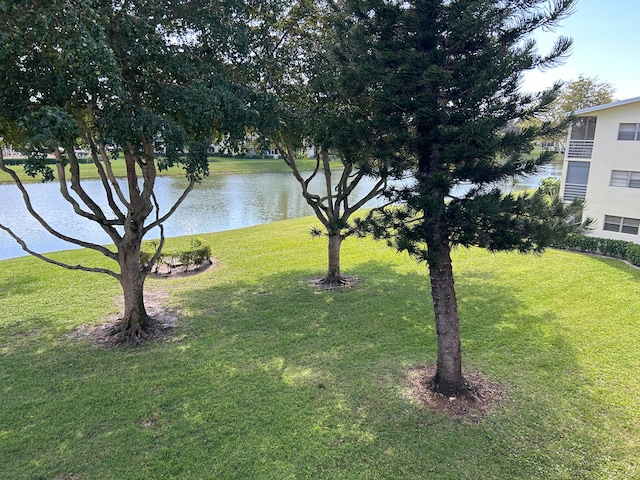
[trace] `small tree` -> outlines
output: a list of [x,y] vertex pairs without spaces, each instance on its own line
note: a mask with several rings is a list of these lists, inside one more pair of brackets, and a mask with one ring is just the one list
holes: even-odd
[[[544,122],[521,130],[510,128],[517,119],[528,119],[546,110],[558,93],[559,85],[536,96],[521,93],[519,86],[525,70],[551,67],[570,49],[571,41],[561,37],[548,55],[539,54],[530,34],[538,28],[551,28],[573,10],[574,0],[535,1],[451,0],[428,1],[347,0],[335,3],[339,11],[333,25],[334,36],[345,51],[345,68],[338,73],[351,80],[350,96],[371,98],[369,114],[361,122],[375,139],[375,131],[387,132],[374,151],[376,158],[399,158],[406,163],[415,162],[414,183],[390,193],[400,206],[374,211],[360,227],[428,265],[437,336],[437,370],[431,388],[446,395],[464,395],[470,388],[463,376],[459,321],[451,255],[453,246],[479,246],[492,250],[542,251],[552,241],[573,229],[561,200],[551,201],[541,192],[518,196],[502,193],[492,185],[511,177],[530,174],[554,157],[549,151],[532,160],[528,155],[537,136],[552,135],[565,126]],[[465,193],[455,194],[454,189],[461,185],[471,185]]]
[[[401,165],[371,155],[373,143],[369,131],[362,131],[359,126],[368,113],[370,101],[367,97],[355,98],[337,73],[344,66],[337,59],[343,53],[328,32],[328,19],[335,6],[329,3],[301,0],[283,3],[270,0],[265,0],[266,8],[258,9],[250,22],[254,27],[255,37],[253,63],[256,91],[272,114],[260,123],[258,131],[267,143],[274,144],[301,187],[302,195],[322,224],[324,230],[312,229],[312,235],[319,236],[325,234],[328,238],[328,263],[327,274],[320,282],[330,287],[344,285],[347,281],[341,271],[340,255],[342,242],[355,232],[351,220],[353,214],[371,200],[383,194],[390,178],[400,178],[404,171]],[[315,168],[309,173],[300,170],[297,153],[306,144],[312,144],[317,150]],[[357,198],[353,191],[368,178],[374,182]]]
[[551,200],[554,201],[560,196],[561,181],[558,177],[546,177],[541,179],[539,183],[539,188],[544,194],[548,195]]
[[[144,282],[151,266],[160,254],[164,239],[162,226],[208,170],[206,151],[213,135],[239,125],[234,111],[241,111],[230,80],[233,30],[236,16],[231,4],[194,1],[179,4],[169,1],[146,1],[106,2],[101,0],[49,1],[32,0],[20,2],[0,2],[0,124],[0,139],[30,154],[24,169],[31,175],[50,180],[57,176],[61,196],[72,206],[76,214],[99,224],[115,244],[115,251],[54,229],[32,206],[29,195],[14,170],[7,167],[0,155],[0,168],[12,177],[30,213],[49,233],[67,242],[97,251],[117,263],[119,270],[65,264],[32,250],[7,225],[0,225],[29,253],[48,262],[67,268],[108,274],[120,281],[124,294],[124,313],[114,332],[120,341],[135,344],[143,339],[153,323],[145,309],[143,297]],[[190,182],[180,198],[162,214],[153,189],[158,171],[177,164],[182,165]],[[88,148],[106,195],[107,207],[103,207],[85,190],[75,149],[80,145]],[[152,260],[144,265],[140,260],[142,238],[158,226],[161,238]],[[114,160],[126,164],[126,185],[120,185],[111,168]],[[55,170],[46,164],[48,155],[54,158]]]

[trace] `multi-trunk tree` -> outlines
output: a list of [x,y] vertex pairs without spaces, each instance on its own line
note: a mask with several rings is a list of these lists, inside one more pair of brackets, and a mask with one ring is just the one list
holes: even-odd
[[450,396],[470,391],[462,372],[462,358],[458,312],[451,255],[453,246],[479,246],[492,250],[542,251],[550,242],[575,228],[564,205],[558,200],[553,201],[540,192],[520,195],[506,194],[494,187],[497,182],[534,172],[553,157],[551,153],[529,156],[535,139],[555,132],[564,126],[545,122],[519,131],[512,125],[545,111],[558,93],[558,86],[536,95],[521,93],[520,86],[524,71],[551,67],[570,50],[571,41],[561,36],[550,53],[540,53],[530,35],[538,28],[551,28],[573,11],[574,0],[535,1],[469,0],[344,1],[333,3],[335,14],[332,31],[338,51],[335,58],[344,65],[336,70],[352,98],[369,98],[369,110],[360,127],[377,139],[374,157],[381,159],[397,159],[413,165],[413,183],[388,193],[398,206],[375,211],[360,227],[428,265],[437,336],[437,367],[432,389]]
[[[251,62],[255,88],[269,114],[258,124],[257,131],[265,141],[275,146],[301,187],[301,193],[323,226],[323,229],[312,229],[314,235],[326,235],[328,239],[328,262],[327,273],[320,283],[331,287],[347,284],[347,278],[342,274],[340,256],[342,242],[354,232],[352,216],[371,200],[383,194],[390,180],[401,178],[405,170],[399,162],[392,163],[371,154],[378,133],[360,129],[370,110],[371,99],[365,96],[355,98],[343,83],[344,77],[337,74],[341,69],[351,67],[337,62],[335,39],[328,34],[330,15],[335,7],[328,2],[315,2],[304,0],[285,2],[267,0],[256,2],[250,23],[253,27],[252,58]],[[305,144],[316,148],[316,165],[311,172],[300,171],[298,152]]]
[[[143,296],[144,282],[151,266],[140,262],[141,241],[152,229],[159,228],[162,237],[162,223],[175,211],[195,184],[208,172],[207,150],[213,136],[238,130],[243,109],[232,80],[235,58],[242,41],[236,43],[237,11],[235,2],[197,0],[190,2],[131,0],[116,2],[102,0],[52,1],[31,0],[18,2],[0,1],[0,140],[29,154],[25,168],[32,176],[42,174],[45,180],[58,179],[60,193],[79,216],[97,223],[109,236],[116,248],[97,245],[55,228],[33,208],[28,194],[14,170],[6,166],[0,156],[0,168],[13,178],[30,214],[51,234],[75,245],[96,250],[116,263],[117,269],[64,264],[29,248],[9,226],[1,225],[26,251],[46,261],[68,268],[108,274],[120,281],[124,294],[124,313],[114,333],[120,341],[134,344],[141,341],[153,324],[145,309]],[[173,165],[183,165],[189,184],[181,196],[162,210],[153,190],[158,171]],[[85,187],[76,151],[80,147],[88,149],[102,185],[106,204],[91,196]],[[121,182],[113,175],[113,162],[125,162],[126,178]],[[155,256],[160,255],[163,237]]]

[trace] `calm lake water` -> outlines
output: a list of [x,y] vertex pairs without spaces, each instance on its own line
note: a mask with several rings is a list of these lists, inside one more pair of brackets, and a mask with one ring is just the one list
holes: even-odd
[[[165,236],[169,237],[228,230],[310,215],[314,212],[301,197],[299,185],[290,173],[270,173],[216,175],[207,178],[193,190],[175,213],[165,224]],[[56,183],[26,185],[35,209],[57,229],[67,235],[100,244],[110,244],[110,238],[94,223],[77,216],[67,202],[61,198]],[[0,221],[11,228],[26,241],[30,248],[40,253],[77,248],[48,234],[26,211],[20,194],[14,185],[0,185]],[[160,204],[161,212],[166,212],[185,187],[187,181],[180,178],[158,177],[156,184],[156,195]],[[516,184],[505,185],[504,190],[518,190],[537,186],[540,178],[552,175],[561,176],[561,163],[548,166],[542,174],[521,180]],[[0,230],[0,260],[27,255],[8,234]],[[106,206],[106,198],[99,181],[87,181],[84,187]],[[366,192],[371,183],[363,182],[355,193]],[[153,231],[146,237],[150,239],[159,237],[159,231]],[[367,206],[372,207],[381,203],[373,199]]]

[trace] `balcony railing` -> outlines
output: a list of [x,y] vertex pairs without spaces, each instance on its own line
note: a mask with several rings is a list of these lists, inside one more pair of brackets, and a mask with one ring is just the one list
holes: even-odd
[[594,141],[592,140],[570,140],[569,143],[567,156],[570,158],[591,158],[593,149]]
[[566,183],[564,190],[563,200],[570,202],[574,201],[576,199],[580,199],[584,200],[586,198],[586,194],[587,186],[585,185],[570,184]]

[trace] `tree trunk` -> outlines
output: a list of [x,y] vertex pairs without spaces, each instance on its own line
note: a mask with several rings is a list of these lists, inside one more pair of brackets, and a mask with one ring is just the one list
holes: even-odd
[[429,257],[429,266],[432,296],[435,314],[437,341],[437,369],[432,385],[433,390],[448,396],[465,395],[468,391],[468,387],[462,375],[461,362],[461,348],[458,313],[449,243],[445,240],[438,241],[438,236],[428,241]]
[[339,233],[337,234],[329,232],[328,239],[328,269],[326,277],[322,281],[323,285],[334,286],[341,286],[346,284],[345,278],[341,276],[340,261],[340,251],[343,238]]
[[120,281],[124,295],[124,313],[113,333],[119,343],[134,345],[140,344],[146,337],[152,325],[152,321],[146,311],[144,303],[144,284],[147,273],[144,266],[140,262],[140,242],[128,248],[123,247],[119,248],[119,261],[121,272]]

